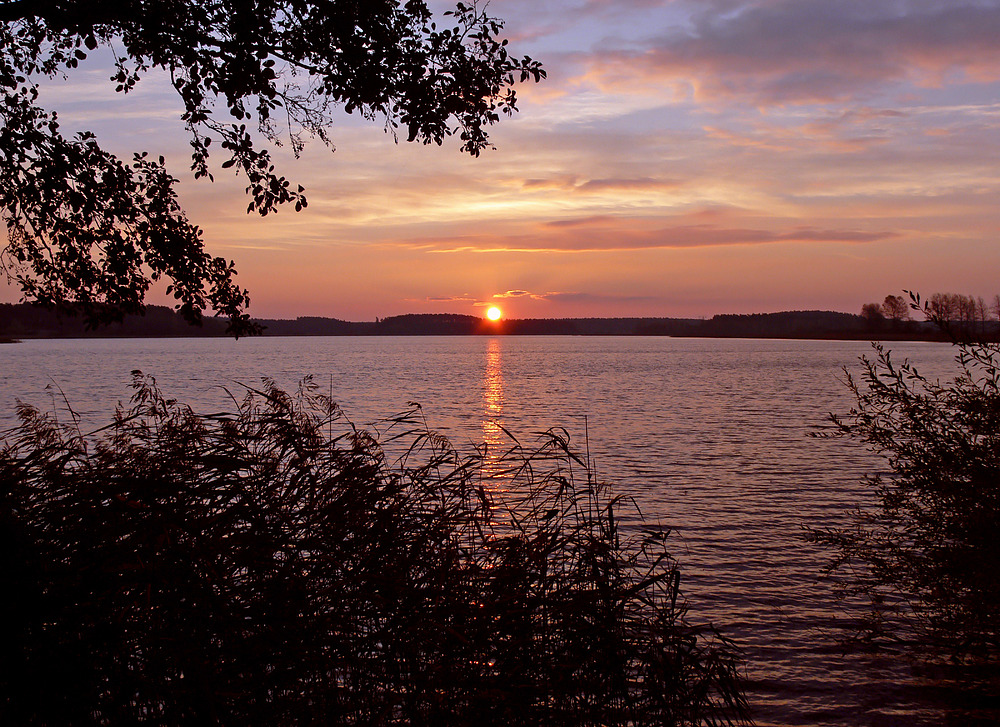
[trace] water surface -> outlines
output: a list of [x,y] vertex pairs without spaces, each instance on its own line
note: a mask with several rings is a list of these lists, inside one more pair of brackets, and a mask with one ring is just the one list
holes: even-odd
[[[759,725],[920,725],[994,723],[1000,714],[990,709],[992,691],[977,692],[969,686],[983,674],[914,665],[898,658],[843,652],[837,630],[853,614],[837,609],[830,584],[818,578],[826,555],[803,540],[803,528],[841,523],[846,510],[868,497],[862,477],[885,465],[851,441],[813,439],[807,435],[824,426],[828,412],[845,412],[853,401],[843,382],[843,365],[857,370],[857,357],[872,351],[865,342],[597,337],[459,337],[68,340],[32,341],[0,347],[0,428],[13,423],[15,399],[48,409],[66,399],[90,427],[108,423],[116,401],[127,401],[131,370],[154,374],[164,392],[203,412],[233,409],[230,397],[267,376],[289,388],[309,373],[360,424],[421,403],[430,426],[449,435],[461,447],[498,439],[501,425],[525,440],[552,426],[564,427],[581,448],[588,446],[601,476],[635,497],[646,515],[669,525],[693,619],[714,622],[746,650],[751,702]],[[953,351],[944,344],[892,343],[895,357],[913,359],[925,375],[954,376]]]

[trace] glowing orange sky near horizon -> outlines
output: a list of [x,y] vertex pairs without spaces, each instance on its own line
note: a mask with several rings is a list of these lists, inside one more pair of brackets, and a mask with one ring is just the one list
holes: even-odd
[[[411,312],[476,313],[497,304],[507,317],[700,316],[795,309],[859,310],[862,304],[905,289],[991,296],[1000,291],[1000,174],[1000,2],[899,2],[890,7],[851,0],[677,0],[673,2],[568,0],[541,5],[525,0],[494,0],[489,11],[506,19],[513,52],[542,59],[550,73],[547,82],[519,86],[521,113],[493,128],[497,149],[472,160],[451,149],[394,143],[379,126],[345,116],[331,128],[335,154],[314,141],[297,161],[284,148],[274,153],[281,172],[307,188],[309,207],[300,214],[287,209],[263,219],[245,215],[244,181],[217,169],[215,184],[190,179],[187,141],[174,94],[164,79],[150,76],[128,97],[114,95],[107,65],[94,58],[64,82],[45,85],[41,103],[59,111],[64,132],[92,128],[107,147],[124,156],[143,149],[166,155],[189,217],[204,229],[207,250],[234,260],[257,317],[327,316],[359,321]],[[17,300],[17,290],[0,288],[0,300]]]

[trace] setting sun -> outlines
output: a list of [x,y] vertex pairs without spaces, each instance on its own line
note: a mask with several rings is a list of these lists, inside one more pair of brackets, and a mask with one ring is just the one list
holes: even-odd
[[497,307],[494,306],[489,308],[486,313],[487,318],[492,321],[496,321],[500,319],[502,315],[502,311]]

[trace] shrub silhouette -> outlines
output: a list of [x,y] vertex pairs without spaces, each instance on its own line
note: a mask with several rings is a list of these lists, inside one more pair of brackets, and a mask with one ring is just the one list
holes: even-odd
[[628,502],[607,492],[560,432],[548,432],[536,447],[523,448],[516,442],[486,469],[486,452],[462,456],[442,437],[426,430],[417,407],[364,432],[347,423],[336,406],[306,382],[291,395],[268,383],[234,403],[235,414],[199,415],[160,394],[153,380],[134,371],[134,397],[97,439],[24,405],[0,452],[6,657],[1,662],[4,724],[188,724],[198,722],[250,725],[683,725],[746,722],[735,648],[711,628],[691,626],[678,593],[680,574],[665,548],[666,533],[650,528],[627,533],[617,524]]
[[890,471],[867,478],[875,496],[875,504],[857,509],[845,527],[813,531],[809,537],[834,549],[835,557],[827,570],[840,574],[843,596],[862,598],[869,606],[868,614],[859,624],[859,636],[876,643],[895,642],[918,647],[923,653],[996,660],[1000,641],[1000,345],[956,339],[959,376],[948,382],[929,381],[907,362],[898,365],[880,344],[873,359],[864,358],[861,382],[847,376],[858,405],[845,417],[832,417],[840,433],[857,438],[885,457]]

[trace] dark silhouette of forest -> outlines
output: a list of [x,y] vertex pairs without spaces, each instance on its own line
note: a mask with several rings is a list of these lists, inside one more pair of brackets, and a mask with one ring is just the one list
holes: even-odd
[[[717,315],[709,319],[635,317],[611,318],[511,319],[492,322],[476,316],[456,314],[409,314],[378,319],[373,322],[352,322],[329,317],[309,316],[292,319],[256,319],[266,336],[530,335],[598,335],[736,338],[840,339],[849,340],[946,340],[939,329],[924,321],[898,321],[830,311],[790,311],[773,313]],[[192,326],[179,314],[164,306],[147,306],[144,315],[128,315],[121,321],[96,329],[88,328],[84,319],[69,317],[34,305],[23,304],[0,304],[0,338],[181,337],[226,336],[227,319],[205,317],[201,326]],[[988,321],[978,323],[977,333],[988,338],[996,337],[1000,323]]]

